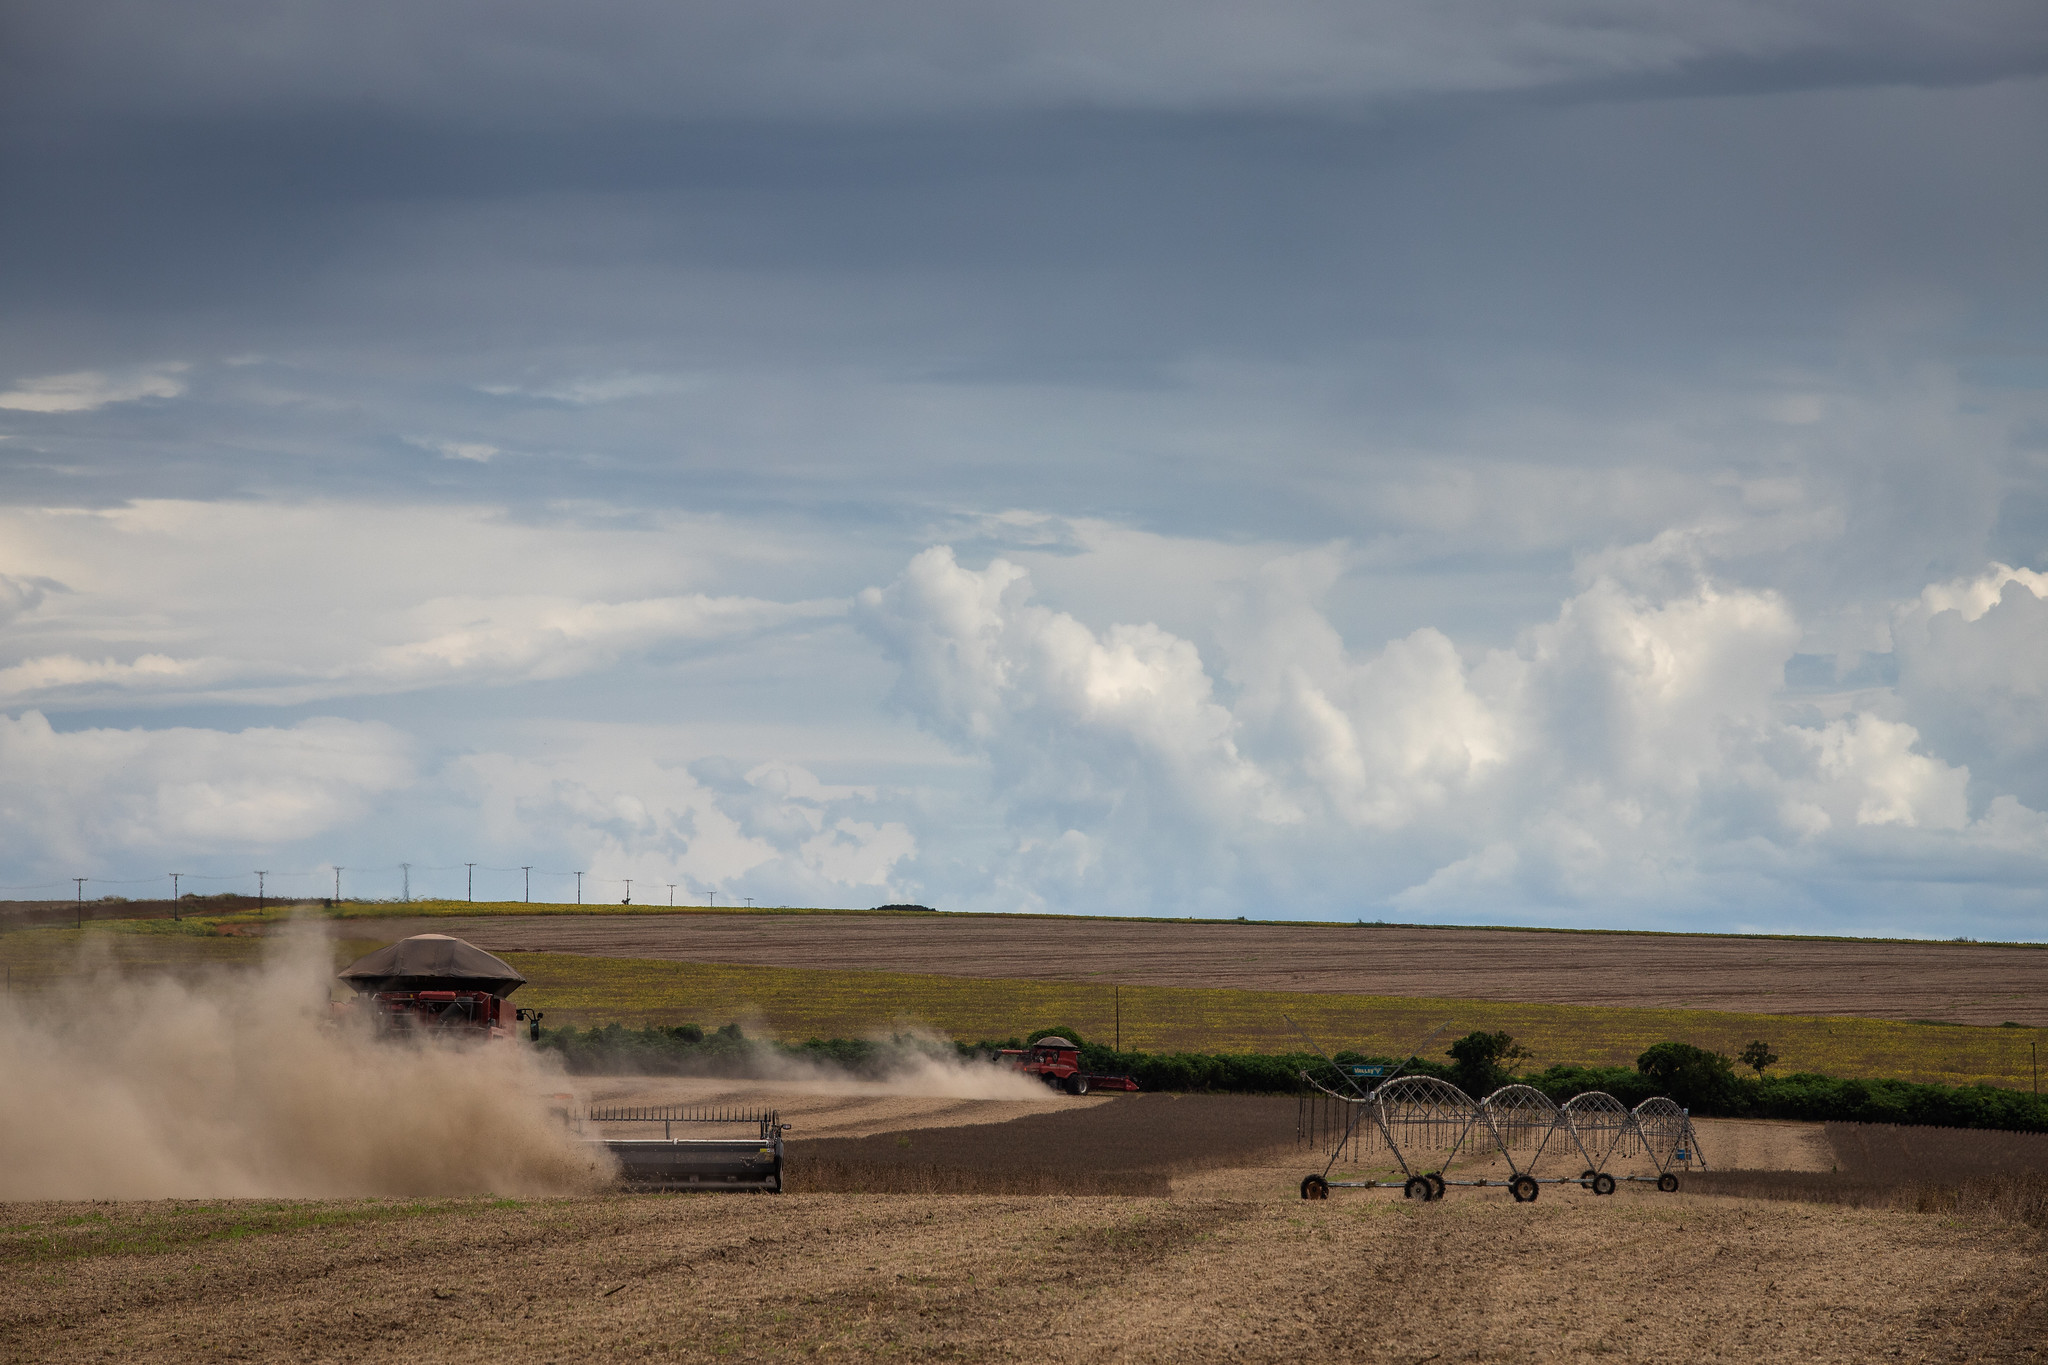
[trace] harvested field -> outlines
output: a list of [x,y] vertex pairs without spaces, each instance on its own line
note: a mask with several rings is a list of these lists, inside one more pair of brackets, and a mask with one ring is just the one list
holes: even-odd
[[[1896,1350],[1902,1358],[2034,1362],[2048,1333],[2048,1301],[2037,1284],[2041,1237],[1985,1208],[1957,1215],[1724,1198],[1629,1189],[1602,1200],[1567,1186],[1523,1207],[1498,1190],[1454,1189],[1442,1204],[1415,1205],[1390,1192],[1303,1203],[1288,1100],[1144,1096],[1048,1105],[1018,1121],[794,1143],[793,1180],[886,1172],[908,1184],[922,1161],[934,1186],[993,1162],[1043,1184],[1064,1174],[1068,1191],[1044,1198],[977,1193],[508,1199],[42,1203],[0,1206],[0,1361],[467,1358],[539,1361],[781,1359],[830,1354],[963,1361],[1382,1361],[1576,1359],[1849,1362]],[[876,1100],[940,1104],[940,1097],[796,1093],[818,1105],[815,1130]],[[1158,1194],[1083,1197],[1072,1184],[1139,1176]],[[1756,1152],[1780,1148],[1804,1126],[1740,1124]],[[652,1101],[647,1089],[605,1097]]]
[[[1487,1000],[1636,1008],[1657,1008],[2048,1026],[2048,946],[1733,937],[1366,925],[1350,926],[1111,920],[1014,916],[641,913],[627,915],[453,915],[375,922],[386,941],[424,930],[457,934],[493,952],[566,953],[692,962],[881,971],[985,978]],[[336,932],[362,934],[370,924],[342,921]]]
[[1141,1095],[1119,1097],[1086,1109],[1029,1115],[1004,1122],[792,1143],[789,1152],[791,1190],[798,1192],[904,1193],[1167,1194],[1173,1174],[1243,1164],[1294,1145],[1295,1101],[1281,1097]]
[[1497,1194],[1420,1207],[1392,1198],[1303,1203],[1293,1198],[1037,1198],[840,1195],[627,1197],[533,1201],[17,1205],[0,1212],[0,1359],[11,1361],[444,1358],[540,1361],[782,1359],[828,1354],[961,1361],[1380,1361],[1577,1359],[1850,1362],[1897,1350],[1902,1358],[2034,1362],[2048,1331],[2031,1233],[1912,1214],[1627,1192],[1605,1200],[1561,1198],[1518,1207]]

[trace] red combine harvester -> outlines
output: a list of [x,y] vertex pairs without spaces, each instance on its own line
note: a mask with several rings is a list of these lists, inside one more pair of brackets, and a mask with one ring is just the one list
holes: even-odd
[[1092,1090],[1138,1091],[1140,1087],[1133,1077],[1091,1074],[1082,1070],[1078,1045],[1064,1037],[1052,1035],[1037,1040],[1024,1049],[1001,1049],[997,1055],[998,1060],[1027,1074],[1036,1076],[1053,1088],[1075,1096],[1087,1094]]
[[[418,934],[355,961],[338,976],[356,993],[352,1001],[334,1006],[337,1015],[366,1014],[379,1032],[391,1037],[430,1037],[440,1040],[515,1040],[519,1022],[527,1023],[529,1040],[538,1042],[541,1011],[512,1008],[505,999],[527,979],[507,963],[463,940],[440,934]],[[594,1107],[573,1118],[566,1107],[557,1111],[581,1141],[609,1155],[623,1187],[644,1190],[781,1192],[784,1126],[773,1112],[695,1106],[652,1108]],[[662,1138],[630,1138],[602,1135],[606,1126],[661,1123]],[[675,1138],[678,1125],[687,1133],[711,1125],[741,1131],[717,1137]],[[583,1136],[592,1127],[599,1135]]]
[[361,958],[338,975],[357,995],[336,1011],[364,1011],[381,1032],[433,1031],[489,1039],[512,1039],[520,1022],[528,1023],[529,1038],[538,1040],[540,1012],[512,1007],[505,999],[527,979],[504,961],[462,940],[446,935],[421,933]]

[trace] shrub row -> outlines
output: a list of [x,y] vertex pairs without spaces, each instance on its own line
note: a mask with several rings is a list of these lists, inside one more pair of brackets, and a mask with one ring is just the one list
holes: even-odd
[[[1847,1079],[1807,1073],[1753,1078],[1735,1074],[1728,1058],[1681,1043],[1661,1043],[1645,1052],[1635,1067],[1557,1067],[1518,1076],[1501,1069],[1493,1057],[1471,1055],[1456,1065],[1409,1057],[1402,1072],[1436,1076],[1479,1096],[1512,1079],[1531,1084],[1559,1104],[1584,1091],[1606,1091],[1629,1106],[1666,1094],[1699,1116],[1841,1121],[2048,1132],[2048,1097],[1983,1085],[1956,1087],[1883,1079]],[[1079,1043],[1084,1067],[1091,1072],[1133,1076],[1145,1091],[1263,1094],[1297,1093],[1305,1070],[1336,1087],[1323,1058],[1311,1053],[1240,1054],[1124,1052],[1084,1041],[1070,1029],[1043,1030],[1027,1038],[947,1045],[912,1036],[887,1040],[812,1039],[795,1045],[748,1038],[736,1024],[708,1032],[696,1026],[625,1028],[615,1024],[581,1031],[571,1027],[548,1030],[539,1046],[560,1055],[569,1072],[584,1074],[681,1074],[740,1077],[773,1074],[780,1063],[806,1062],[868,1078],[887,1074],[913,1055],[953,1057],[964,1061],[1057,1032]],[[1396,1059],[1340,1051],[1336,1062],[1396,1065]]]

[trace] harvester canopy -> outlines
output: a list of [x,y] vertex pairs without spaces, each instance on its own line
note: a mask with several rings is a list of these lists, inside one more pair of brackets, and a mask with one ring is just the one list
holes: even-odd
[[461,939],[442,934],[428,933],[409,937],[363,957],[337,975],[358,993],[435,990],[484,990],[497,997],[506,997],[527,980],[509,964]]

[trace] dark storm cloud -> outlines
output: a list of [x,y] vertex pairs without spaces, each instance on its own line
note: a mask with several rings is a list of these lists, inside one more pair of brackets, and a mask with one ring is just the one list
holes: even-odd
[[1656,81],[1699,89],[1885,82],[1967,83],[2039,69],[2048,41],[2040,7],[2023,0],[1957,0],[1935,8],[1905,0],[1694,4],[1572,0],[1537,5],[1506,0],[1299,0],[1247,10],[1234,3],[908,0],[858,5],[792,0],[733,6],[626,0],[570,5],[541,0],[385,1],[288,5],[246,0],[165,6],[141,0],[21,0],[9,8],[7,84],[15,99],[90,115],[163,114],[332,106],[521,125],[595,116],[870,115],[1001,109],[1249,109]]

